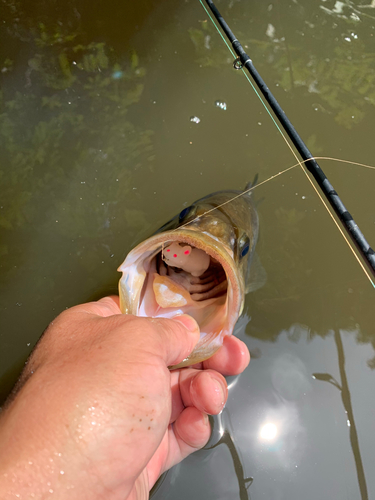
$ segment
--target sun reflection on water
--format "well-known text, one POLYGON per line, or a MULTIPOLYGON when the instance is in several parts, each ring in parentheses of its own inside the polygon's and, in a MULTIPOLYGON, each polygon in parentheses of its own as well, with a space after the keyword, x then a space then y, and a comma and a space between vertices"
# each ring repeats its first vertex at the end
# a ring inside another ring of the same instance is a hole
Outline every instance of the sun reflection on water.
POLYGON ((265 423, 261 428, 259 434, 260 439, 263 440, 267 441, 271 441, 275 439, 278 433, 278 431, 277 426, 273 423, 265 423))

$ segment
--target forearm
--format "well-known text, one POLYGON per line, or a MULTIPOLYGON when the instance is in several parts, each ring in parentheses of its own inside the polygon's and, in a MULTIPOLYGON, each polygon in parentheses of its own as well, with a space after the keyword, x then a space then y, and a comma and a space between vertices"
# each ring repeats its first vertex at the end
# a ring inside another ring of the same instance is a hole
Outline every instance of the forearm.
POLYGON ((199 339, 199 329, 192 318, 182 316, 173 320, 138 318, 121 314, 114 299, 105 298, 97 302, 76 306, 57 317, 48 329, 28 363, 16 395, 0 416, 0 500, 43 500, 147 500, 149 489, 163 472, 203 446, 209 438, 210 430, 207 414, 218 414, 227 400, 227 386, 222 374, 240 373, 249 363, 248 349, 237 339, 227 338, 223 348, 210 360, 208 369, 189 368, 170 372, 167 367, 179 363, 191 353, 199 339))
POLYGON ((32 377, 20 391, 10 405, 5 410, 0 419, 0 498, 4 500, 17 498, 22 499, 38 499, 51 498, 51 493, 56 500, 102 500, 114 500, 126 498, 126 492, 130 493, 135 478, 126 478, 125 473, 121 485, 105 483, 106 471, 111 465, 107 461, 99 471, 97 458, 90 460, 90 442, 93 438, 94 417, 90 420, 90 407, 82 401, 73 404, 73 399, 78 401, 76 386, 66 387, 64 390, 56 384, 56 379, 48 382, 41 371, 32 377), (70 409, 64 413, 64 408, 70 409))

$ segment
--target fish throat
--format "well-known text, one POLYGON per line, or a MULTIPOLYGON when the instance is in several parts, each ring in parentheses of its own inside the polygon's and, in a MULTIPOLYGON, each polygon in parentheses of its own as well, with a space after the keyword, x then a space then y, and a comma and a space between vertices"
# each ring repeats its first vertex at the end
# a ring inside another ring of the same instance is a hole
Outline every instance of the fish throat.
MULTIPOLYGON (((161 250, 151 257, 145 264, 146 277, 141 293, 138 312, 139 316, 160 317, 173 317, 177 314, 188 314, 196 320, 200 327, 201 334, 200 345, 207 345, 211 342, 213 352, 221 345, 222 337, 227 328, 228 302, 228 280, 222 265, 214 258, 202 250, 177 241, 170 244, 163 245, 161 250)), ((200 362, 199 355, 195 362, 200 362)))
POLYGON ((151 259, 146 281, 142 291, 141 300, 141 306, 144 305, 148 312, 153 312, 152 316, 168 314, 170 308, 180 308, 183 312, 192 315, 198 322, 203 318, 200 310, 210 304, 217 304, 225 302, 228 285, 226 274, 221 264, 216 260, 203 251, 192 247, 184 251, 189 257, 189 262, 176 263, 165 257, 167 251, 173 252, 171 257, 178 259, 178 249, 187 248, 178 243, 174 244, 164 248, 151 259), (199 252, 198 259, 194 260, 195 252, 199 252), (205 261, 203 268, 201 263, 202 257, 205 261), (154 310, 150 311, 149 304, 154 310))
POLYGON ((142 243, 132 251, 119 269, 123 274, 120 283, 120 303, 122 312, 144 317, 165 318, 172 318, 180 314, 188 314, 196 320, 200 328, 200 339, 192 354, 181 363, 177 367, 188 366, 203 361, 213 355, 221 346, 226 335, 230 335, 243 305, 243 283, 239 276, 231 252, 213 237, 198 231, 177 230, 157 234, 142 243))

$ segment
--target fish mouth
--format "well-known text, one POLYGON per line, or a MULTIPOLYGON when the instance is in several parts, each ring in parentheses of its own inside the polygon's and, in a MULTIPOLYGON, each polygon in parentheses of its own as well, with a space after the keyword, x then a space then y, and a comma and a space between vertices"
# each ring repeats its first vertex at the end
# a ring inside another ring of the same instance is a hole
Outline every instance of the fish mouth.
POLYGON ((132 250, 118 270, 123 273, 119 285, 121 312, 141 316, 170 318, 182 314, 188 314, 196 320, 200 328, 200 339, 190 356, 172 368, 188 366, 208 359, 220 348, 226 335, 230 335, 241 311, 243 303, 243 283, 229 250, 210 235, 186 229, 160 233, 145 241, 132 250), (188 267, 183 268, 166 258, 168 249, 177 249, 200 253, 199 257, 205 262, 206 271, 196 273, 188 267))

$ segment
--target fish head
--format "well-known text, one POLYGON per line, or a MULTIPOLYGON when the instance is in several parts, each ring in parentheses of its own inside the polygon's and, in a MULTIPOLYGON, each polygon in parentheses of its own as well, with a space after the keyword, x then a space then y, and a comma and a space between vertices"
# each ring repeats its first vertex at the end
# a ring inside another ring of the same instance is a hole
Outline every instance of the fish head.
POLYGON ((222 249, 231 255, 238 274, 247 289, 250 279, 250 268, 258 238, 259 226, 259 218, 250 193, 229 190, 214 193, 199 200, 189 207, 185 209, 176 217, 169 222, 176 228, 187 228, 201 232, 219 243, 222 249))
POLYGON ((258 233, 258 216, 249 196, 236 191, 222 191, 205 197, 186 208, 163 226, 151 237, 141 243, 130 252, 118 270, 123 273, 119 284, 120 306, 123 313, 141 316, 172 318, 179 314, 190 314, 200 325, 201 337, 193 352, 178 367, 191 365, 209 358, 221 347, 225 336, 232 334, 235 323, 242 311, 251 261, 258 233))

